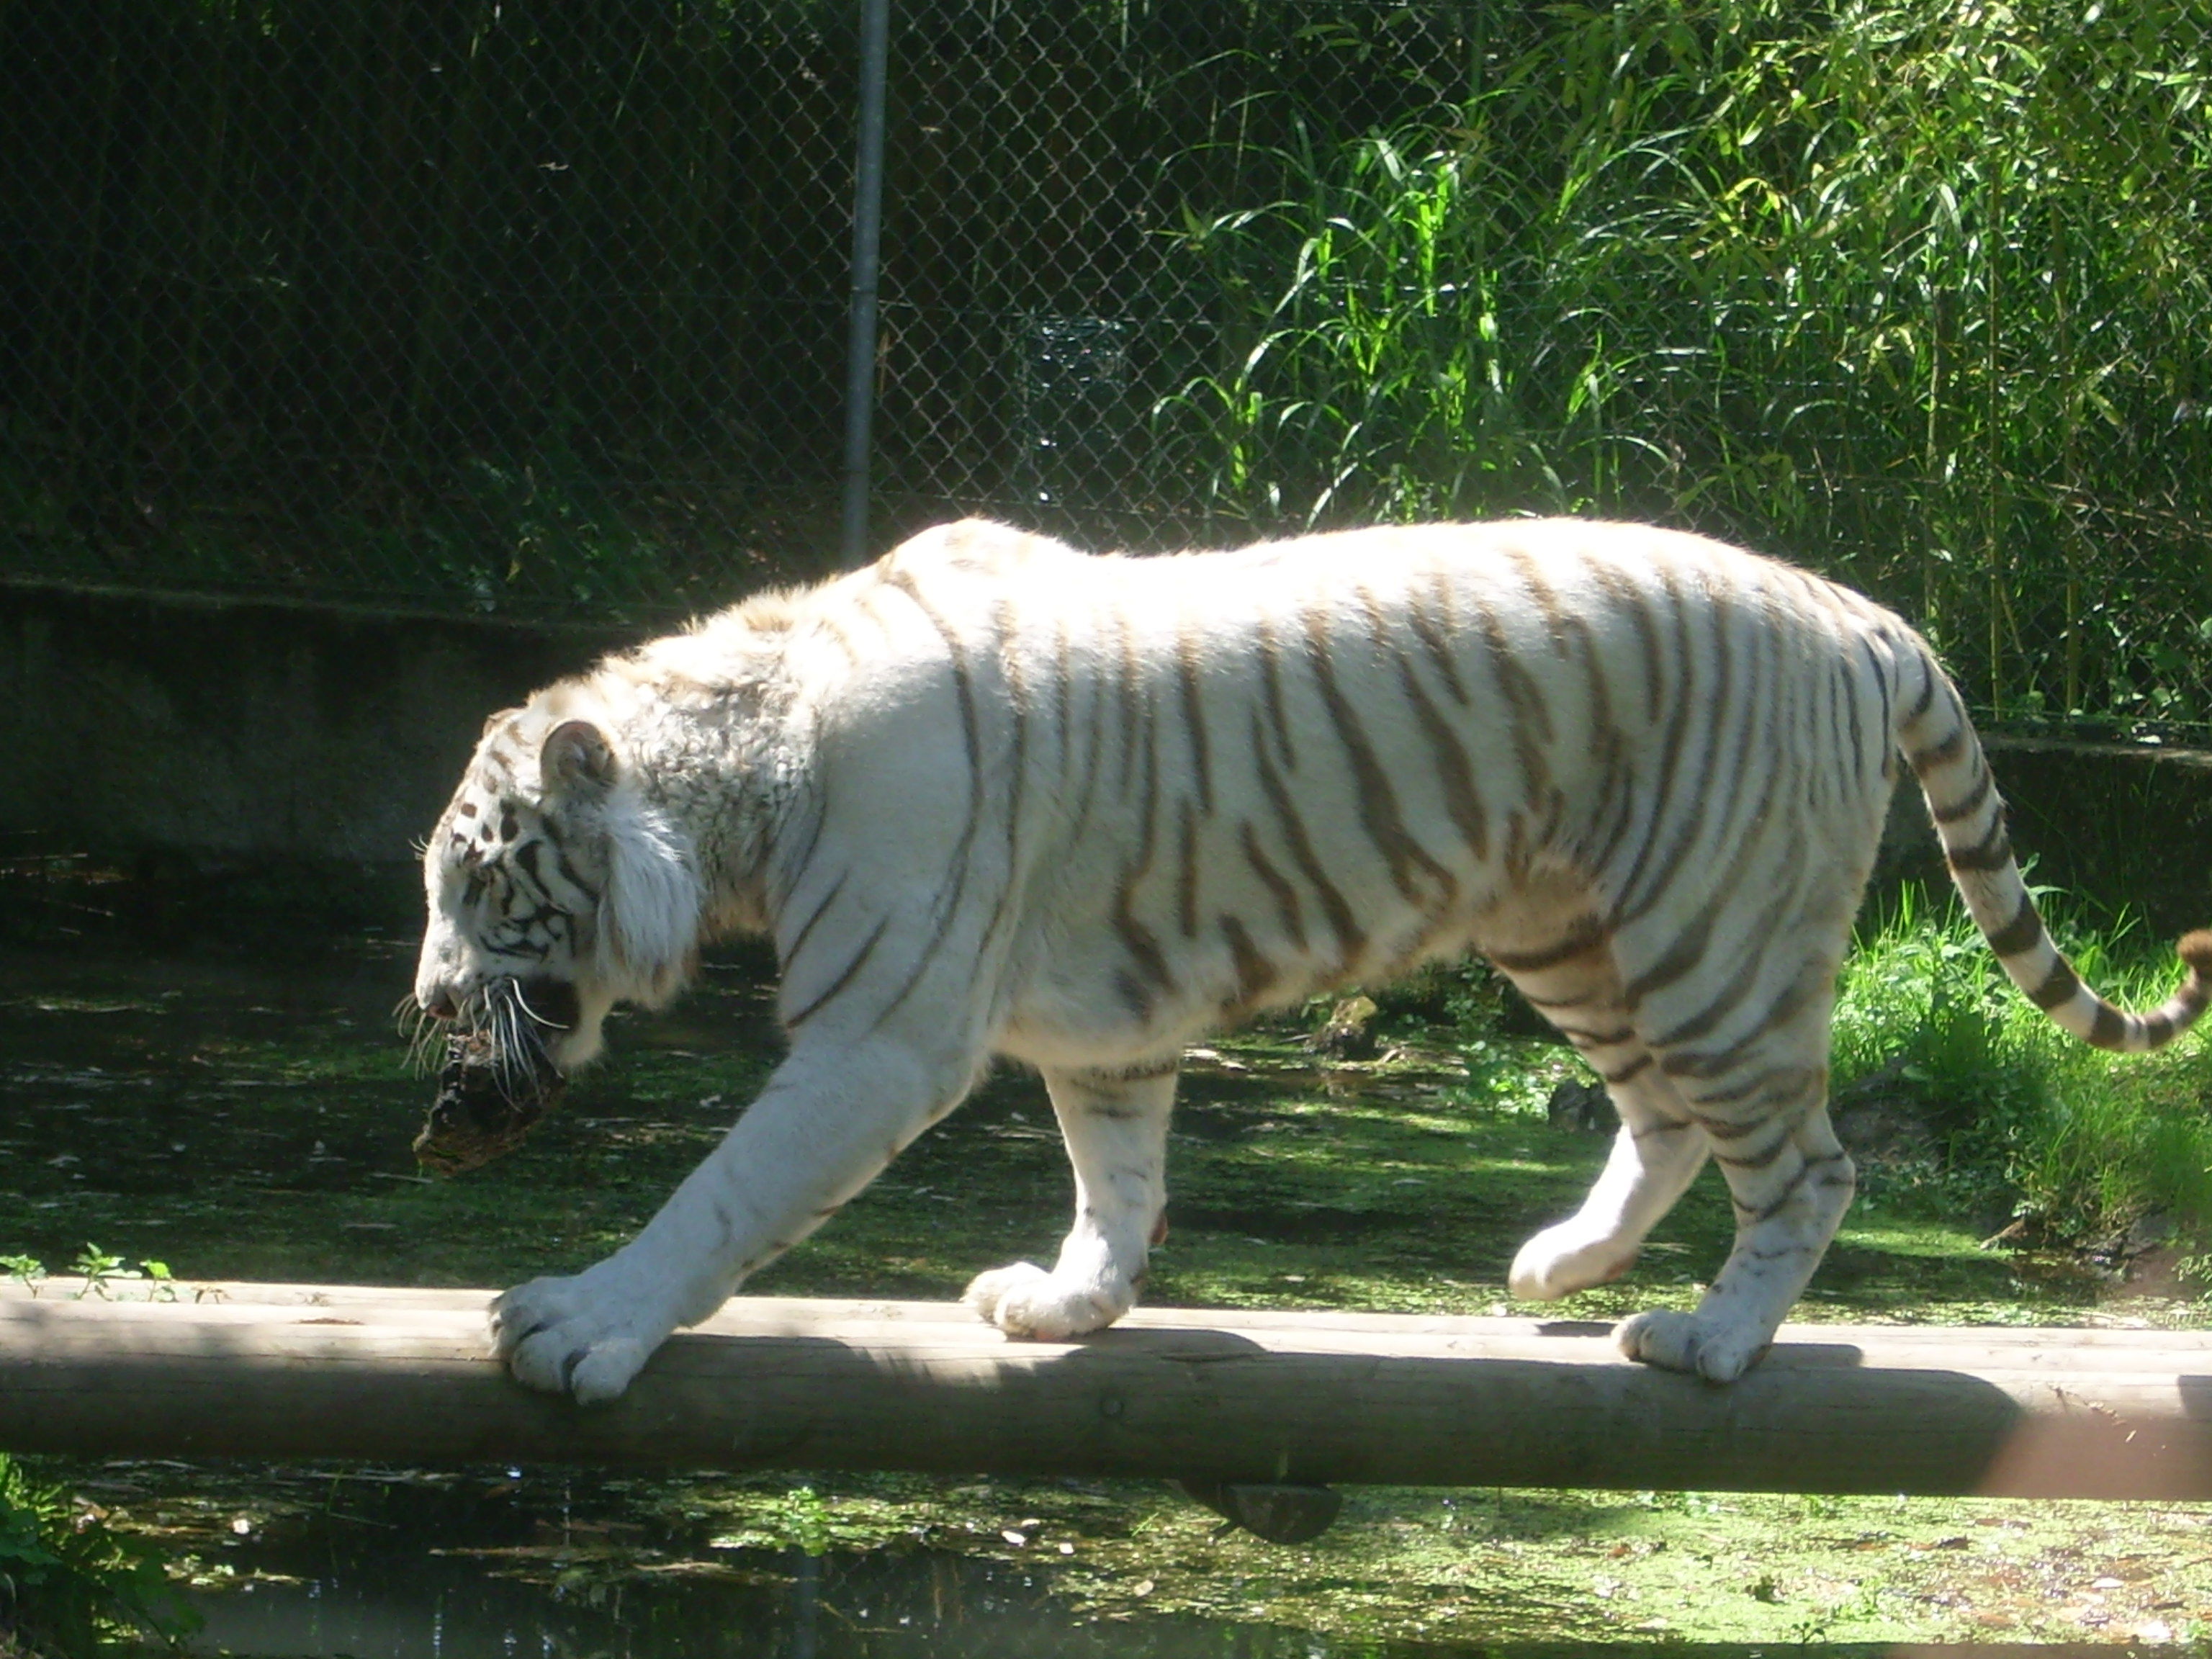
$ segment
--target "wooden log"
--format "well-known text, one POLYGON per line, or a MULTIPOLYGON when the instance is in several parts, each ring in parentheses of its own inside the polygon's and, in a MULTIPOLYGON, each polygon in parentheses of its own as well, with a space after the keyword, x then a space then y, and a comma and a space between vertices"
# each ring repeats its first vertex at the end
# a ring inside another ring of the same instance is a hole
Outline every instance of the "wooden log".
POLYGON ((541 1462, 733 1470, 774 1468, 1429 1485, 2212 1498, 2212 1333, 1793 1326, 1753 1374, 1724 1389, 1620 1360, 1603 1325, 1513 1319, 1141 1310, 1113 1330, 1073 1344, 1011 1342, 955 1305, 740 1297, 705 1326, 672 1339, 618 1402, 588 1410, 514 1386, 484 1353, 483 1292, 234 1285, 179 1288, 174 1302, 72 1300, 63 1285, 0 1292, 0 1449, 83 1455, 374 1459, 416 1463, 541 1462))

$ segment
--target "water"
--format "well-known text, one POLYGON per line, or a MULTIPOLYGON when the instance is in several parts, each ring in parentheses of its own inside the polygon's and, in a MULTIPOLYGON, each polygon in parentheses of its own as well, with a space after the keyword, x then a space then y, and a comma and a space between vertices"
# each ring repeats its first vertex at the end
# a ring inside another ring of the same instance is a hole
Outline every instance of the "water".
POLYGON ((623 1659, 790 1659, 916 1655, 1199 1656, 1250 1659, 1376 1652, 1365 1643, 1351 1649, 1272 1627, 1172 1619, 1119 1623, 1083 1621, 1024 1577, 952 1558, 798 1557, 744 1570, 745 1578, 550 1588, 501 1578, 480 1561, 451 1556, 355 1565, 295 1582, 251 1584, 199 1599, 208 1620, 191 1650, 278 1659, 343 1655, 353 1659, 444 1659, 444 1656, 621 1656, 623 1659))
MULTIPOLYGON (((449 1656, 605 1656, 609 1659, 883 1659, 927 1654, 1301 1659, 1469 1654, 1483 1648, 1337 1643, 1269 1625, 1174 1616, 1134 1619, 1092 1613, 1020 1567, 925 1548, 822 1552, 726 1549, 638 1518, 640 1483, 557 1472, 327 1473, 270 1470, 260 1487, 248 1476, 213 1493, 188 1485, 169 1498, 198 1510, 203 1533, 216 1539, 194 1602, 207 1621, 191 1644, 192 1652, 280 1659, 445 1659, 449 1656), (253 1507, 256 1496, 280 1498, 274 1512, 253 1507)), ((109 1497, 130 1494, 157 1512, 185 1473, 176 1465, 113 1466, 106 1473, 109 1497)))

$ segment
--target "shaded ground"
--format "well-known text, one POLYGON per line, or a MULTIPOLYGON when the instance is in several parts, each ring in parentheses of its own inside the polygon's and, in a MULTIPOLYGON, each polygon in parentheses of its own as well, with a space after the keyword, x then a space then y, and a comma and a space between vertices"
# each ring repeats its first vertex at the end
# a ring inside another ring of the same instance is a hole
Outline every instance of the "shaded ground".
MULTIPOLYGON (((1162 1489, 1134 1483, 946 1482, 885 1477, 599 1482, 553 1474, 210 1471, 139 1464, 69 1471, 87 1495, 189 1554, 206 1582, 301 1580, 300 1550, 335 1559, 363 1537, 441 1540, 440 1573, 490 1574, 569 1610, 628 1595, 633 1613, 678 1582, 719 1584, 716 1619, 744 1626, 756 1591, 785 1609, 813 1571, 827 1630, 858 1619, 896 1652, 895 1629, 854 1610, 952 1592, 1042 1610, 1022 1640, 1126 1623, 1149 1634, 1114 1651, 1308 1652, 1221 1633, 1238 1624, 1335 1642, 2182 1640, 2212 1632, 2212 1511, 2197 1507, 1615 1493, 1354 1492, 1333 1532, 1295 1550, 1262 1545, 1162 1489), (521 1505, 489 1534, 466 1519, 521 1505)), ((489 1285, 584 1264, 629 1235, 736 1114, 773 1062, 775 1038, 756 965, 722 963, 671 1014, 618 1021, 609 1065, 585 1075, 522 1153, 453 1182, 421 1178, 408 1153, 430 1085, 406 1071, 389 1012, 410 976, 412 939, 366 934, 326 954, 133 957, 100 951, 0 956, 0 1249, 64 1267, 86 1244, 193 1277, 489 1285)), ((1224 1046, 1194 1058, 1171 1154, 1173 1232, 1149 1287, 1155 1304, 1502 1311, 1504 1265, 1525 1233, 1570 1207, 1603 1155, 1603 1138, 1548 1122, 1543 1103, 1573 1063, 1556 1047, 1500 1036, 1322 1069, 1283 1036, 1224 1046)), ((755 1283, 760 1293, 952 1297, 979 1267, 1050 1254, 1065 1224, 1068 1185, 1048 1107, 1035 1079, 1008 1072, 915 1148, 830 1227, 755 1283)), ((2058 1324, 2116 1319, 2191 1322, 2198 1306, 2136 1297, 2065 1259, 1982 1250, 1989 1218, 1917 1213, 1875 1178, 1800 1313, 1802 1317, 2058 1324)), ((1662 1226, 1635 1274, 1562 1310, 1585 1318, 1689 1297, 1725 1252, 1728 1206, 1710 1174, 1662 1226)))

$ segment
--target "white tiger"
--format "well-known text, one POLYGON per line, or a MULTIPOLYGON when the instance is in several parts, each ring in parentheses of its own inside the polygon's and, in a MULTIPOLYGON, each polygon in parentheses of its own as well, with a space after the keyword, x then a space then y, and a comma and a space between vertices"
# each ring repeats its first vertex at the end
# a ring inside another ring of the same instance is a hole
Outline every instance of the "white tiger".
POLYGON ((2212 995, 2212 932, 2181 942, 2191 977, 2157 1012, 2123 1014, 2081 982, 2049 940, 2008 848, 2001 802, 1960 698, 1913 629, 1863 598, 1790 567, 1684 533, 1577 520, 1377 529, 1191 556, 1094 556, 990 522, 933 528, 855 574, 748 601, 495 715, 426 853, 428 915, 415 996, 426 1012, 469 1031, 542 1027, 543 1057, 563 1073, 593 1058, 609 1007, 674 994, 703 943, 742 928, 773 936, 790 1049, 756 1102, 635 1240, 586 1271, 509 1290, 493 1310, 495 1345, 523 1382, 593 1402, 617 1395, 671 1330, 707 1317, 753 1273, 820 1225, 1005 1054, 1042 1071, 1074 1167, 1076 1216, 1055 1263, 983 1273, 966 1299, 1009 1335, 1057 1340, 1106 1327, 1133 1304, 1164 1212, 1163 1151, 1180 1052, 1194 1038, 1249 1012, 1475 948, 1520 987, 1605 1079, 1623 1127, 1580 1212, 1528 1240, 1510 1272, 1514 1296, 1547 1299, 1616 1277, 1710 1155, 1723 1167, 1738 1216, 1735 1247, 1694 1312, 1646 1311, 1618 1328, 1627 1355, 1725 1382, 1757 1360, 1832 1237, 1855 1179, 1825 1110, 1832 988, 1902 755, 1920 780, 1965 901, 2014 981, 2069 1033, 2109 1048, 2153 1048, 2191 1024, 2212 995))

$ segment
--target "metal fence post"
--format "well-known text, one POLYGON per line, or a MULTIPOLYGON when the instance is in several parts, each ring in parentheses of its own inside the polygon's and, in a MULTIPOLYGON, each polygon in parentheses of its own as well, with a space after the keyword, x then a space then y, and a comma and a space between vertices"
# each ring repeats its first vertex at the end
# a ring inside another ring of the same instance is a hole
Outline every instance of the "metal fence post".
POLYGON ((887 63, 889 0, 861 0, 861 52, 856 156, 840 562, 848 568, 861 563, 867 551, 872 424, 877 327, 887 63))

